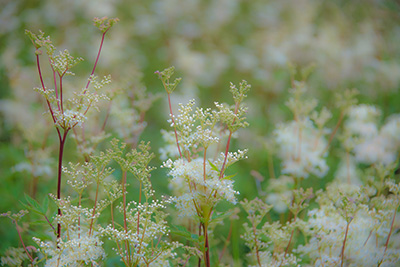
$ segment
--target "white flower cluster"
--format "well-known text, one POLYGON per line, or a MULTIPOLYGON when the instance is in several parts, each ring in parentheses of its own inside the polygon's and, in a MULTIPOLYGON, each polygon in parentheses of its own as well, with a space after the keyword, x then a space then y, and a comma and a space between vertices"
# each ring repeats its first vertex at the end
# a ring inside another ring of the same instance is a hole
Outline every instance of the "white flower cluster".
POLYGON ((283 166, 282 173, 292 175, 296 177, 308 178, 309 174, 313 174, 319 177, 323 177, 327 173, 328 167, 325 160, 327 143, 324 137, 324 133, 315 127, 311 120, 306 118, 301 121, 293 121, 286 123, 279 124, 274 132, 276 142, 279 146, 278 156, 283 160, 283 166))
MULTIPOLYGON (((363 197, 362 188, 356 185, 336 184, 328 186, 327 192, 319 196, 318 200, 320 208, 309 211, 308 214, 310 218, 307 223, 307 231, 311 236, 310 241, 306 244, 298 247, 297 252, 308 255, 314 264, 311 266, 340 266, 342 259, 342 251, 344 240, 346 239, 344 254, 343 255, 345 266, 397 266, 400 257, 399 240, 397 236, 392 236, 387 248, 385 248, 391 225, 391 221, 393 217, 393 210, 387 209, 378 210, 357 202, 357 209, 347 221, 345 217, 346 212, 341 211, 340 204, 340 196, 347 196, 351 201, 358 202, 356 195, 363 197), (348 229, 346 234, 347 225, 348 229)), ((387 198, 385 204, 390 206, 394 199, 387 198)))
MULTIPOLYGON (((234 204, 237 203, 236 196, 240 192, 233 190, 233 181, 229 179, 219 179, 220 172, 214 167, 222 164, 222 161, 212 163, 215 166, 210 165, 210 161, 206 162, 205 167, 206 171, 204 175, 204 161, 200 157, 189 162, 185 159, 179 159, 175 161, 169 160, 163 163, 163 167, 170 168, 169 176, 171 176, 170 187, 173 191, 175 196, 173 200, 176 204, 180 216, 190 217, 196 215, 196 208, 194 203, 197 202, 201 205, 213 204, 218 200, 225 200, 234 204)), ((245 152, 238 152, 237 157, 242 154, 245 152)))
POLYGON ((398 114, 390 116, 385 124, 379 129, 377 123, 381 113, 376 107, 369 105, 361 104, 363 105, 352 106, 349 112, 349 117, 345 124, 345 128, 350 134, 359 138, 359 142, 354 145, 353 151, 355 155, 355 160, 360 163, 372 164, 376 163, 389 164, 396 160, 400 147, 400 117, 398 114))
MULTIPOLYGON (((168 260, 176 257, 175 249, 181 245, 175 241, 171 243, 162 239, 169 234, 169 229, 165 218, 166 214, 161 211, 166 208, 165 203, 169 203, 169 199, 163 201, 155 200, 150 203, 137 203, 133 201, 129 203, 126 208, 126 228, 116 228, 113 223, 99 230, 102 235, 108 236, 110 240, 113 239, 118 243, 122 243, 129 244, 130 252, 119 249, 114 249, 117 253, 123 259, 127 257, 131 258, 140 265, 153 266, 169 266, 168 260), (130 253, 133 255, 126 255, 130 253)), ((125 213, 122 203, 118 208, 121 213, 125 213)))
MULTIPOLYGON (((243 159, 247 159, 247 155, 248 149, 243 149, 245 150, 239 150, 235 152, 229 152, 227 153, 226 166, 229 166, 243 159)), ((221 152, 219 156, 215 161, 214 163, 218 168, 218 169, 222 168, 222 166, 225 156, 225 154, 221 152)))
POLYGON ((56 266, 66 266, 75 267, 82 266, 82 264, 98 266, 98 261, 104 259, 106 255, 102 246, 103 242, 100 240, 100 236, 96 232, 92 232, 90 236, 87 230, 81 231, 77 230, 69 233, 69 237, 67 241, 60 239, 57 244, 50 241, 44 242, 37 238, 32 238, 38 245, 41 251, 46 257, 46 261, 45 266, 51 267, 56 266))
POLYGON ((275 253, 274 255, 269 251, 260 251, 258 254, 260 261, 261 265, 249 265, 249 267, 260 267, 258 266, 265 267, 278 267, 283 266, 281 267, 288 266, 295 266, 299 267, 301 266, 299 263, 301 260, 297 258, 292 254, 288 254, 284 256, 284 253, 279 253, 281 254, 275 253))
POLYGON ((293 193, 291 189, 294 185, 294 181, 293 177, 287 176, 281 176, 276 179, 271 179, 268 181, 266 203, 273 205, 273 210, 279 213, 285 213, 288 209, 288 205, 287 207, 288 200, 292 199, 293 193))

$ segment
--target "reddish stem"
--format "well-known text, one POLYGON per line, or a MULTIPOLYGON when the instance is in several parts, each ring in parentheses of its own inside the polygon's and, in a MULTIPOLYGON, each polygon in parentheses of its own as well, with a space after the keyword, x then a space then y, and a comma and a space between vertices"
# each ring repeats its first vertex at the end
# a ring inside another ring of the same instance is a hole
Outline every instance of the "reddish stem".
POLYGON ((226 166, 227 157, 229 150, 230 143, 232 135, 232 131, 230 131, 230 132, 227 143, 225 151, 225 155, 223 164, 221 168, 219 179, 221 180, 224 174, 225 164, 226 166))
POLYGON ((347 239, 348 234, 349 226, 351 222, 351 220, 348 222, 347 222, 345 235, 342 247, 341 254, 341 267, 343 267, 344 259, 344 255, 345 247, 347 239))
POLYGON ((340 126, 341 123, 344 117, 344 112, 343 109, 340 113, 338 122, 337 123, 334 129, 331 134, 327 145, 325 149, 323 154, 328 150, 331 143, 332 142, 335 135, 340 126))
POLYGON ((204 257, 205 265, 206 267, 210 267, 212 265, 210 265, 209 246, 208 231, 207 227, 208 228, 205 224, 201 224, 203 225, 204 236, 205 240, 205 244, 204 253, 205 253, 204 257))
POLYGON ((231 222, 229 232, 224 246, 219 256, 219 262, 220 262, 224 254, 230 240, 232 233, 233 228, 233 224, 231 220, 231 222))
MULTIPOLYGON (((62 161, 64 149, 65 141, 66 141, 66 137, 68 133, 69 129, 65 130, 63 135, 61 138, 61 134, 57 127, 59 138, 59 144, 60 142, 59 150, 59 154, 58 171, 58 175, 57 194, 57 199, 60 200, 61 198, 61 186, 62 168, 62 161)), ((61 225, 59 222, 57 225, 57 239, 61 238, 61 225)), ((58 215, 61 216, 62 216, 61 210, 62 209, 58 208, 58 215)))
MULTIPOLYGON (((40 64, 39 55, 36 55, 36 59, 37 63, 38 72, 40 80, 43 90, 43 91, 47 91, 46 90, 44 83, 43 78, 41 71, 40 64)), ((56 119, 55 119, 53 111, 50 103, 49 100, 46 99, 47 104, 51 115, 53 120, 54 124, 56 124, 56 119)))
POLYGON ((112 99, 109 103, 107 110, 106 116, 103 123, 101 130, 101 132, 104 132, 106 126, 110 113, 112 101, 112 99))
POLYGON ((385 247, 384 254, 384 256, 387 250, 390 238, 392 233, 393 227, 395 220, 397 208, 394 211, 393 217, 392 219, 390 231, 388 235, 387 239, 385 243, 385 247))
POLYGON ((90 227, 89 232, 89 237, 91 236, 93 225, 95 212, 97 204, 97 202, 99 187, 100 183, 98 182, 97 181, 96 191, 94 205, 92 215, 90 227))
POLYGON ((32 257, 27 250, 27 249, 24 243, 21 235, 19 226, 17 222, 18 221, 13 220, 16 226, 17 232, 18 232, 19 238, 23 246, 23 247, 31 262, 32 266, 34 266, 33 264, 33 260, 34 261, 32 257))
POLYGON ((60 87, 59 85, 60 93, 60 100, 61 112, 64 113, 63 108, 63 87, 62 82, 63 76, 59 76, 59 81, 60 87))
POLYGON ((206 180, 206 155, 207 149, 205 146, 204 150, 203 165, 203 179, 205 183, 206 180))
MULTIPOLYGON (((219 179, 221 180, 223 176, 226 162, 227 161, 227 157, 229 150, 230 143, 233 132, 230 130, 228 131, 230 131, 226 147, 225 151, 225 155, 223 164, 221 168, 220 175, 219 179)), ((236 102, 235 105, 235 110, 234 114, 237 115, 240 102, 236 102)), ((235 121, 236 118, 235 118, 232 123, 231 125, 233 125, 235 121)))
MULTIPOLYGON (((56 73, 52 64, 52 62, 49 57, 49 64, 51 68, 53 73, 53 77, 55 90, 55 94, 57 101, 58 99, 58 88, 57 84, 56 73)), ((60 105, 60 104, 61 103, 57 102, 58 109, 59 111, 61 110, 60 105)))
MULTIPOLYGON (((96 59, 94 66, 91 73, 90 77, 92 77, 92 76, 94 73, 99 59, 103 44, 106 32, 108 31, 108 29, 103 33, 100 45, 96 59)), ((89 79, 85 88, 86 89, 88 89, 89 85, 90 85, 91 79, 89 79)))

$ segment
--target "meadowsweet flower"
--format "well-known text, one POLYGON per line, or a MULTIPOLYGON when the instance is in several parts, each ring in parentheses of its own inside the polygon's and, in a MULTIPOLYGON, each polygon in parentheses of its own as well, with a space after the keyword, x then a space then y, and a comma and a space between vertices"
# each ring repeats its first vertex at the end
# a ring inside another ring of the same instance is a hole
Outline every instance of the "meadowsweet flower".
POLYGON ((128 203, 125 208, 122 203, 117 207, 122 214, 126 208, 126 229, 110 224, 104 228, 100 227, 99 232, 111 239, 115 240, 117 244, 121 243, 129 244, 131 255, 126 251, 121 250, 118 245, 118 249, 114 249, 119 256, 123 259, 129 256, 134 262, 138 262, 140 265, 159 266, 158 263, 162 266, 170 266, 167 262, 177 256, 175 250, 182 245, 177 242, 169 242, 163 238, 169 234, 169 228, 165 219, 167 215, 162 211, 166 208, 166 204, 170 203, 170 198, 164 201, 154 200, 150 202, 140 203, 133 201, 128 203))
POLYGON ((381 113, 375 106, 360 104, 362 105, 353 106, 348 110, 349 118, 345 121, 345 126, 351 133, 360 135, 363 137, 368 137, 377 135, 378 131, 376 123, 381 113))
POLYGON ((275 139, 279 146, 278 155, 283 161, 283 166, 282 173, 289 174, 298 177, 308 178, 309 174, 313 174, 319 177, 323 177, 327 173, 328 169, 325 158, 326 154, 325 150, 327 145, 327 143, 324 137, 319 130, 315 127, 310 119, 307 118, 299 122, 293 121, 286 123, 279 124, 274 132, 275 139))
POLYGON ((379 129, 377 123, 377 121, 381 113, 376 107, 368 105, 359 105, 350 107, 349 117, 345 124, 345 129, 351 134, 359 138, 359 142, 354 145, 353 151, 357 162, 369 164, 379 163, 388 164, 395 161, 400 147, 399 135, 400 131, 400 120, 398 115, 395 115, 389 118, 385 124, 379 129))
MULTIPOLYGON (((233 189, 233 181, 229 179, 219 179, 220 174, 211 164, 215 166, 220 166, 223 162, 219 160, 220 164, 207 162, 205 163, 206 172, 204 175, 204 164, 203 159, 198 158, 189 162, 184 159, 179 159, 173 162, 169 160, 162 165, 170 169, 168 175, 172 177, 170 181, 170 187, 173 191, 175 195, 173 200, 176 204, 181 216, 189 217, 196 215, 196 208, 194 205, 193 200, 199 201, 201 205, 206 205, 213 204, 220 200, 225 200, 234 204, 236 203, 236 195, 240 193, 233 189), (203 178, 205 174, 206 179, 203 178)), ((232 156, 231 163, 234 161, 232 156)))
POLYGON ((287 176, 281 176, 276 179, 271 179, 268 181, 267 192, 266 202, 272 205, 274 210, 279 213, 285 213, 288 209, 287 203, 289 199, 292 199, 293 193, 291 189, 294 185, 294 181, 293 177, 287 176))
POLYGON ((320 192, 317 199, 320 207, 309 211, 307 215, 311 216, 306 225, 306 232, 311 235, 311 239, 307 244, 299 246, 296 251, 309 256, 316 266, 336 266, 341 264, 342 260, 342 250, 346 239, 343 255, 344 265, 349 264, 349 266, 377 266, 380 262, 385 266, 393 266, 399 260, 400 252, 400 246, 392 244, 385 248, 388 235, 390 231, 390 223, 393 213, 389 207, 391 200, 389 199, 376 201, 375 207, 368 207, 367 202, 368 198, 363 191, 363 187, 355 185, 343 184, 335 184, 328 185, 327 192, 324 193, 320 192), (386 203, 384 209, 379 203, 386 203))
MULTIPOLYGON (((1 258, 1 265, 4 266, 9 266, 13 267, 22 266, 23 262, 28 261, 29 259, 24 249, 25 248, 18 248, 10 247, 5 251, 3 256, 1 258)), ((31 253, 38 250, 34 247, 31 246, 27 247, 27 252, 28 250, 30 254, 31 253)))
POLYGON ((68 240, 64 241, 62 238, 56 243, 49 241, 42 241, 37 238, 32 238, 38 245, 41 252, 45 255, 46 259, 45 266, 51 267, 56 266, 82 266, 82 264, 89 265, 99 266, 98 261, 104 259, 106 255, 102 246, 103 243, 100 238, 101 236, 94 231, 90 236, 88 231, 81 229, 82 230, 70 231, 68 240))

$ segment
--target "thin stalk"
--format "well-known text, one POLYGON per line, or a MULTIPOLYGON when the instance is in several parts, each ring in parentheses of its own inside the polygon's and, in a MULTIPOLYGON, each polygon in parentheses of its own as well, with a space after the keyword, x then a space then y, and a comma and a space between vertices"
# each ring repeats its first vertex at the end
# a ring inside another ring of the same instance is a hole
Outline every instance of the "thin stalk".
MULTIPOLYGON (((41 71, 39 56, 40 55, 36 55, 37 68, 38 70, 39 77, 43 90, 46 91, 46 88, 44 84, 43 77, 41 71)), ((54 124, 56 124, 56 120, 50 103, 49 100, 46 99, 47 104, 54 124)))
POLYGON ((126 171, 123 172, 122 185, 123 201, 124 218, 124 228, 126 233, 127 231, 127 227, 126 210, 126 191, 125 187, 126 183, 126 175, 127 175, 126 171))
POLYGON ((92 215, 89 231, 89 238, 91 235, 93 226, 94 218, 95 213, 97 204, 98 195, 100 182, 99 181, 97 182, 96 191, 94 205, 92 215))
POLYGON ((230 143, 232 135, 232 131, 230 131, 226 147, 225 151, 225 155, 223 164, 221 168, 220 173, 219 179, 221 180, 223 176, 226 163, 227 159, 227 157, 229 150, 230 143))
POLYGON ((372 230, 371 230, 365 242, 364 241, 363 247, 366 245, 371 236, 373 232, 372 230))
MULTIPOLYGON (((201 229, 202 225, 200 222, 199 227, 199 229, 198 234, 200 238, 202 232, 201 229)), ((199 255, 198 263, 198 267, 201 267, 201 262, 202 260, 200 256, 199 255)))
POLYGON ((395 220, 397 208, 394 211, 394 212, 391 224, 390 230, 386 241, 385 244, 384 257, 386 252, 387 251, 389 242, 392 232, 395 220))
POLYGON ((348 222, 347 222, 345 235, 342 247, 341 254, 341 267, 343 267, 344 261, 344 255, 345 247, 347 239, 348 234, 349 226, 351 222, 351 220, 348 222))
MULTIPOLYGON (((121 258, 123 262, 124 262, 127 267, 128 265, 128 264, 124 257, 122 255, 120 246, 118 240, 117 241, 116 236, 114 232, 114 236, 117 246, 119 255, 121 255, 121 258)), ((111 217, 113 230, 115 230, 114 218, 113 211, 113 203, 112 200, 110 204, 111 212, 111 217)))
MULTIPOLYGON (((139 235, 140 219, 140 213, 138 209, 137 222, 137 234, 139 235)), ((141 204, 142 188, 142 183, 140 182, 139 198, 139 205, 141 204)))
POLYGON ((19 226, 16 220, 14 220, 19 237, 20 240, 26 253, 28 256, 31 262, 31 265, 34 266, 33 263, 34 260, 33 259, 29 252, 28 252, 26 247, 24 243, 21 235, 19 226))
MULTIPOLYGON (((107 33, 108 29, 102 34, 102 37, 100 45, 96 59, 94 66, 91 73, 90 78, 94 73, 96 68, 100 55, 104 41, 105 35, 107 33)), ((85 88, 85 90, 88 89, 89 85, 90 85, 91 79, 89 79, 85 88)))
MULTIPOLYGON (((57 84, 56 73, 53 66, 51 59, 49 57, 49 64, 52 70, 53 74, 53 76, 54 86, 56 99, 58 99, 58 88, 57 84)), ((60 104, 57 100, 58 109, 60 112, 61 108, 60 110, 60 104)))
MULTIPOLYGON (((64 130, 63 136, 61 136, 61 134, 59 130, 57 129, 59 136, 59 154, 58 171, 58 175, 57 194, 57 199, 60 200, 61 198, 61 192, 62 164, 63 155, 64 151, 64 147, 67 135, 69 130, 64 130)), ((61 225, 62 224, 58 223, 57 228, 57 239, 61 238, 61 225)), ((61 216, 62 216, 61 210, 62 209, 58 208, 58 215, 61 216)))
POLYGON ((350 154, 348 150, 346 150, 346 164, 347 176, 347 180, 348 184, 351 184, 350 169, 350 154))
POLYGON ((203 226, 204 236, 205 240, 204 249, 204 257, 205 265, 206 267, 210 267, 210 257, 209 253, 210 247, 209 247, 208 230, 208 226, 206 224, 202 224, 203 226))
MULTIPOLYGON (((129 232, 128 231, 127 229, 127 225, 126 206, 126 191, 125 187, 126 183, 126 177, 127 173, 125 170, 123 173, 122 183, 123 201, 123 209, 124 221, 124 225, 125 233, 129 232)), ((128 263, 130 263, 130 247, 127 240, 125 242, 125 251, 127 255, 128 263)))
POLYGON ((273 162, 272 153, 268 153, 268 164, 269 174, 271 178, 276 178, 276 176, 274 170, 273 162))
MULTIPOLYGON (((283 263, 284 259, 286 256, 289 250, 289 248, 293 238, 295 230, 295 228, 293 228, 287 247, 286 247, 284 255, 282 260, 279 266, 281 266, 283 263)), ((296 221, 299 213, 300 212, 300 208, 302 204, 305 200, 306 199, 302 199, 300 202, 296 211, 294 214, 293 224, 295 224, 296 221)), ((297 180, 295 180, 295 187, 297 184, 297 180)), ((293 197, 292 204, 293 205, 294 203, 294 199, 293 197)), ((289 216, 291 214, 290 212, 289 216)))
POLYGON ((261 267, 261 263, 259 254, 259 250, 257 238, 256 231, 256 225, 254 224, 254 220, 252 223, 253 227, 253 231, 255 244, 256 248, 256 254, 258 265, 261 267))
MULTIPOLYGON (((78 221, 78 239, 80 239, 81 231, 81 216, 79 216, 78 221)), ((79 201, 78 203, 80 209, 81 207, 82 192, 82 190, 79 194, 79 201)))
POLYGON ((337 123, 334 129, 331 134, 327 145, 325 149, 323 154, 328 150, 331 143, 332 142, 335 135, 340 126, 341 123, 344 117, 344 112, 343 109, 340 113, 338 122, 337 123))
MULTIPOLYGON (((283 263, 284 259, 286 256, 289 250, 290 245, 292 241, 294 234, 295 228, 294 228, 291 233, 291 234, 287 247, 286 247, 284 255, 282 260, 279 266, 280 267, 283 263)), ((297 218, 297 212, 294 217, 294 224, 297 218)))
POLYGON ((63 104, 63 86, 62 82, 63 76, 59 75, 59 92, 60 98, 58 102, 60 103, 61 108, 61 112, 64 113, 63 104))
MULTIPOLYGON (((225 155, 223 164, 221 168, 219 179, 221 180, 223 176, 228 154, 229 150, 230 143, 233 132, 230 129, 229 131, 229 135, 227 143, 225 150, 225 155)), ((235 103, 235 111, 234 113, 236 116, 239 108, 240 102, 236 102, 238 103, 235 103)), ((231 125, 233 125, 235 121, 235 119, 234 119, 231 125)))
POLYGON ((190 256, 187 256, 187 257, 183 265, 183 267, 186 267, 186 265, 188 262, 190 258, 190 256))
POLYGON ((103 123, 101 130, 101 132, 104 132, 106 126, 110 113, 112 101, 111 99, 107 108, 107 111, 106 116, 103 123))
POLYGON ((50 222, 46 215, 43 214, 44 217, 50 226, 53 230, 54 233, 56 233, 56 231, 54 227, 50 222))
POLYGON ((157 243, 154 247, 153 244, 153 239, 152 242, 152 256, 154 256, 154 248, 157 248, 160 243, 162 236, 160 235, 158 239, 157 243))
MULTIPOLYGON (((174 117, 172 109, 171 101, 170 97, 170 93, 166 94, 168 95, 168 99, 170 114, 171 119, 173 124, 174 130, 176 141, 176 142, 178 149, 180 157, 180 158, 184 158, 182 156, 182 153, 180 147, 177 133, 176 129, 175 120, 174 122, 174 117)), ((164 87, 166 88, 166 86, 164 83, 164 87)))
POLYGON ((203 179, 205 183, 206 180, 206 157, 207 149, 208 148, 204 147, 204 151, 203 162, 203 179))
POLYGON ((218 259, 219 261, 220 262, 222 258, 229 243, 231 238, 233 227, 232 221, 231 220, 229 232, 227 238, 227 239, 221 252, 218 259))
POLYGON ((296 161, 300 161, 301 154, 301 150, 302 136, 302 127, 300 126, 302 126, 299 122, 298 125, 298 132, 299 130, 298 137, 298 154, 296 160, 296 161))

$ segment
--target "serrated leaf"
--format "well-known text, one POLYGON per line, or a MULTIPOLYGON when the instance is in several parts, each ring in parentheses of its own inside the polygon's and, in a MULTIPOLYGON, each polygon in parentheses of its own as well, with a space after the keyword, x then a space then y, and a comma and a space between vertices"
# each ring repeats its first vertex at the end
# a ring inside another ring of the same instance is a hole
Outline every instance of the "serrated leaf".
POLYGON ((176 228, 174 229, 172 229, 171 232, 172 233, 176 235, 182 236, 186 238, 191 238, 191 234, 192 235, 185 227, 178 225, 172 225, 173 228, 176 228))
POLYGON ((212 169, 218 172, 220 172, 220 171, 209 159, 208 161, 212 169))
POLYGON ((21 203, 28 209, 41 215, 43 214, 41 206, 38 203, 38 202, 26 194, 25 193, 25 198, 28 203, 28 205, 21 203))
POLYGON ((31 211, 40 215, 42 215, 41 211, 36 210, 31 206, 25 203, 21 202, 21 203, 27 210, 31 211))

